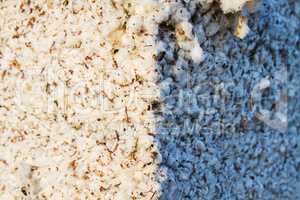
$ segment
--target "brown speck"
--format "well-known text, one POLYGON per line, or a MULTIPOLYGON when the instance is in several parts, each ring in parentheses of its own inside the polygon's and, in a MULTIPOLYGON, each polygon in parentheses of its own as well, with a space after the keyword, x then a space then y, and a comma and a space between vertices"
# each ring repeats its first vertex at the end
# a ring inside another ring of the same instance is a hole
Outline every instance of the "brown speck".
POLYGON ((47 94, 50 94, 50 84, 48 82, 46 85, 46 89, 45 89, 47 94))
POLYGON ((21 189, 21 191, 25 196, 29 195, 27 193, 26 187, 24 185, 21 189))
POLYGON ((116 184, 115 183, 114 187, 118 187, 122 184, 120 183, 116 184))
POLYGON ((4 70, 1 76, 2 80, 4 79, 7 73, 7 72, 8 71, 4 70))
POLYGON ((240 124, 242 129, 242 130, 246 130, 248 127, 248 119, 247 121, 246 117, 242 117, 240 124))
POLYGON ((38 170, 39 167, 37 166, 31 166, 30 170, 33 172, 34 171, 38 170))
POLYGON ((11 61, 9 65, 9 66, 17 69, 20 70, 21 65, 20 64, 16 59, 15 59, 11 61))
POLYGON ((45 15, 45 11, 41 11, 39 14, 39 16, 44 16, 45 15))
POLYGON ((130 123, 131 122, 129 117, 128 112, 127 106, 125 106, 125 116, 123 120, 125 122, 130 123))
POLYGON ((32 43, 30 42, 25 42, 25 46, 29 48, 33 47, 32 46, 32 43))
POLYGON ((5 191, 6 187, 7 186, 3 185, 0 190, 3 191, 5 191))
POLYGON ((96 144, 99 145, 106 145, 106 142, 101 142, 103 141, 96 140, 96 144))
POLYGON ((154 136, 155 136, 155 134, 151 132, 148 132, 147 135, 154 136))
POLYGON ((20 34, 16 32, 12 37, 14 39, 16 39, 20 37, 20 34))
POLYGON ((86 56, 85 59, 85 61, 89 62, 87 61, 92 61, 92 57, 90 56, 86 56))
POLYGON ((71 47, 76 48, 80 48, 82 44, 82 41, 78 41, 71 47))
POLYGON ((117 9, 116 2, 113 0, 111 0, 111 3, 114 8, 117 9))
POLYGON ((100 193, 101 192, 108 190, 108 188, 104 188, 103 186, 100 186, 99 191, 100 189, 100 193))
POLYGON ((138 34, 138 35, 142 35, 146 33, 146 30, 144 26, 142 26, 139 31, 138 34))
POLYGON ((114 100, 112 99, 114 98, 110 98, 107 94, 108 93, 104 93, 106 92, 102 90, 101 93, 104 97, 106 97, 112 104, 114 100))
POLYGON ((69 163, 69 169, 70 167, 73 171, 74 170, 78 167, 77 166, 76 160, 74 160, 69 163))
POLYGON ((161 61, 164 57, 165 56, 165 52, 163 51, 161 52, 159 52, 157 56, 155 54, 154 57, 155 57, 157 61, 161 61))
POLYGON ((119 50, 120 49, 113 49, 113 54, 116 54, 119 50))
POLYGON ((67 6, 69 4, 69 0, 63 0, 62 4, 63 6, 67 6))
POLYGON ((136 81, 140 84, 143 84, 144 80, 143 77, 137 74, 135 76, 136 81))
POLYGON ((36 18, 35 17, 31 17, 28 22, 27 25, 28 26, 32 28, 36 20, 36 18))
POLYGON ((8 165, 7 161, 2 159, 0 159, 0 163, 2 163, 6 165, 8 165))
POLYGON ((23 14, 24 10, 25 11, 24 7, 24 3, 21 3, 19 8, 23 14))
POLYGON ((76 130, 80 130, 82 128, 83 124, 81 121, 80 123, 76 123, 71 127, 74 128, 76 130))
POLYGON ((151 200, 153 199, 156 193, 156 191, 154 191, 150 199, 151 200))
POLYGON ((95 172, 96 176, 101 177, 105 176, 103 175, 105 174, 101 171, 97 171, 95 172))
POLYGON ((137 160, 136 154, 138 150, 138 144, 139 140, 140 139, 136 138, 134 148, 133 146, 133 150, 130 154, 130 158, 134 160, 137 160))
POLYGON ((117 62, 113 56, 113 66, 114 68, 118 68, 119 66, 117 62))
POLYGON ((49 50, 50 53, 52 53, 55 48, 54 45, 55 47, 55 42, 54 40, 49 50))
POLYGON ((85 180, 89 180, 91 178, 86 174, 85 174, 81 177, 85 180))
POLYGON ((160 102, 156 100, 155 100, 151 102, 151 107, 153 110, 158 109, 159 109, 160 105, 160 102))
POLYGON ((156 152, 152 152, 152 155, 151 156, 154 161, 157 157, 158 155, 158 153, 156 152))

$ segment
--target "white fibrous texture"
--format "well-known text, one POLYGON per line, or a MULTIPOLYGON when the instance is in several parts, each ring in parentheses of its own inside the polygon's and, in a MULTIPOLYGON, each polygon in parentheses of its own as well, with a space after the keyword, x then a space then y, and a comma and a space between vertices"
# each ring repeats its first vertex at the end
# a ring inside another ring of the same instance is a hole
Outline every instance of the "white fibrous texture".
POLYGON ((106 200, 149 199, 159 195, 155 175, 157 168, 157 154, 153 139, 155 132, 150 103, 157 98, 159 91, 155 86, 153 79, 155 75, 155 62, 153 58, 155 51, 155 34, 156 16, 160 16, 157 6, 149 1, 142 6, 132 1, 130 6, 108 0, 82 3, 78 1, 48 1, 48 5, 41 1, 11 1, 1 2, 0 33, 0 66, 1 70, 0 127, 0 199, 21 199, 25 197, 31 199, 101 199, 106 200))
POLYGON ((221 0, 220 2, 222 10, 223 10, 225 14, 226 13, 240 11, 243 7, 246 2, 251 1, 249 0, 221 0))

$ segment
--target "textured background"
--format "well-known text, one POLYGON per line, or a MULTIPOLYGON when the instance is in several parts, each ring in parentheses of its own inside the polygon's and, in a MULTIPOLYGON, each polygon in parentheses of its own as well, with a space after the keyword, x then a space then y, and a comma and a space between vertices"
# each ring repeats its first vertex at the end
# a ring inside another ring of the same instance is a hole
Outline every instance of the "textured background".
MULTIPOLYGON (((300 1, 274 0, 264 0, 258 10, 252 13, 245 11, 224 14, 217 1, 209 5, 203 4, 213 0, 92 0, 88 1, 70 0, 5 0, 0 1, 0 200, 20 199, 35 200, 45 199, 64 200, 98 199, 105 200, 151 200, 254 199, 272 199, 295 200, 300 198, 299 75, 299 29, 300 1), (248 18, 249 34, 242 40, 233 35, 233 25, 240 13, 248 18)), ((244 2, 244 0, 221 0, 230 4, 244 2)))

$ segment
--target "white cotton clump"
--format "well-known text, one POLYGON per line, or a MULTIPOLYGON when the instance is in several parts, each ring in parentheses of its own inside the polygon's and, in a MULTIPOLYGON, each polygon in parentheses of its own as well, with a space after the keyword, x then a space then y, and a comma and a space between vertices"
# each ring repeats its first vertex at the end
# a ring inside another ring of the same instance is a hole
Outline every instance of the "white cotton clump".
POLYGON ((235 12, 241 10, 245 3, 249 1, 250 0, 221 0, 220 3, 221 3, 221 7, 224 12, 224 13, 235 12))
POLYGON ((271 83, 269 79, 267 78, 265 78, 261 80, 258 86, 260 90, 263 90, 269 87, 270 87, 271 83))
POLYGON ((199 64, 203 59, 203 51, 199 44, 197 36, 193 34, 193 27, 191 23, 187 21, 185 21, 178 23, 176 26, 176 37, 178 41, 179 46, 186 52, 186 54, 194 63, 199 64))
POLYGON ((193 43, 195 44, 191 50, 190 53, 191 59, 197 64, 199 64, 202 60, 203 62, 204 57, 203 55, 203 51, 198 42, 193 43))

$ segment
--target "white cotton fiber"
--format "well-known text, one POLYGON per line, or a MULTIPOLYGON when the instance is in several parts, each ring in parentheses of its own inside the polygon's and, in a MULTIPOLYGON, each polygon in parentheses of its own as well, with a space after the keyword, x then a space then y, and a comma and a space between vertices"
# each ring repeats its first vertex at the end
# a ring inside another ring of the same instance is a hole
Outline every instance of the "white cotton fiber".
POLYGON ((225 14, 226 13, 233 12, 241 10, 244 4, 248 1, 250 0, 221 0, 221 7, 225 14))

